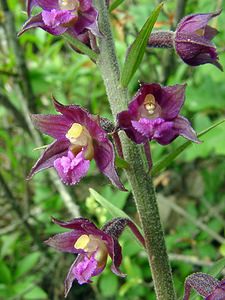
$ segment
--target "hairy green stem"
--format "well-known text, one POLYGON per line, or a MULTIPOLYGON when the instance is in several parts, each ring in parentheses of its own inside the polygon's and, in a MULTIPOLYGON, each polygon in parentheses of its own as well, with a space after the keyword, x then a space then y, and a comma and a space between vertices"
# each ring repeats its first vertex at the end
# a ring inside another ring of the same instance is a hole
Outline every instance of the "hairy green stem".
MULTIPOLYGON (((130 183, 141 221, 146 243, 146 248, 149 259, 154 285, 158 300, 175 300, 176 297, 173 285, 171 270, 166 249, 163 230, 161 225, 159 213, 155 195, 154 187, 150 175, 146 173, 142 159, 139 147, 133 143, 122 133, 121 138, 124 156, 129 165, 127 172, 127 176, 130 183)), ((103 79, 113 115, 115 120, 118 112, 127 108, 128 98, 128 93, 127 89, 121 87, 119 82, 120 74, 117 58, 115 52, 114 43, 109 22, 108 11, 106 4, 104 0, 96 0, 97 7, 99 12, 99 25, 103 37, 99 39, 99 45, 100 53, 97 62, 99 68, 103 79)))

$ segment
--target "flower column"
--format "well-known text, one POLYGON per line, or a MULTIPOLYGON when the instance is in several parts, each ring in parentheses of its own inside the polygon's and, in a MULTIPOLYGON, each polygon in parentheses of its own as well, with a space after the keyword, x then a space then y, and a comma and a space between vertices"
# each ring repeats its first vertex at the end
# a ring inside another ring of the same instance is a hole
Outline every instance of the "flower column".
MULTIPOLYGON (((121 139, 124 156, 129 164, 129 168, 127 171, 127 176, 130 183, 141 221, 145 237, 147 251, 153 277, 157 299, 162 300, 174 300, 176 297, 173 285, 172 276, 165 244, 164 235, 160 220, 154 189, 151 176, 145 172, 144 166, 138 146, 132 143, 125 135, 121 134, 121 139)), ((127 89, 121 88, 119 81, 120 74, 117 59, 115 52, 114 44, 109 22, 107 6, 104 0, 96 0, 97 7, 99 11, 99 22, 100 30, 103 36, 99 39, 100 55, 97 63, 104 81, 112 112, 115 120, 117 114, 123 110, 127 110, 128 96, 127 89)))

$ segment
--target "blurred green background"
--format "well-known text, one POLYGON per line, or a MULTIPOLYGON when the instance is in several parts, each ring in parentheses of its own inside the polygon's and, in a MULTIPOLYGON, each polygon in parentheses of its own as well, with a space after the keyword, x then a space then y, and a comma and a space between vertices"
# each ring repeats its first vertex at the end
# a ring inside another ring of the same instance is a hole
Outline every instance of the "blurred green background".
MULTIPOLYGON (((87 57, 73 52, 63 39, 52 36, 40 29, 29 31, 17 39, 16 35, 27 18, 25 11, 25 1, 7 0, 10 9, 7 13, 0 8, 0 187, 0 300, 22 299, 26 300, 63 299, 63 281, 74 258, 73 255, 60 253, 43 245, 42 241, 61 230, 51 222, 51 215, 64 221, 80 215, 91 219, 99 226, 111 218, 110 213, 98 203, 88 191, 89 186, 94 189, 116 206, 123 210, 138 223, 139 222, 131 194, 115 190, 93 165, 87 176, 77 186, 69 187, 63 186, 54 172, 46 171, 37 175, 29 182, 24 179, 42 151, 33 149, 51 142, 50 138, 39 134, 30 122, 29 113, 55 113, 51 101, 52 94, 63 104, 73 103, 83 105, 94 114, 111 118, 104 87, 99 72, 95 66, 87 57)), ((172 266, 177 293, 182 296, 185 277, 193 272, 206 271, 216 261, 225 256, 224 220, 225 212, 225 125, 222 124, 203 137, 201 145, 193 145, 185 150, 169 167, 154 178, 162 220, 164 225, 167 245, 172 266)), ((225 111, 225 75, 212 65, 206 65, 195 68, 187 67, 171 50, 157 49, 148 49, 140 68, 132 80, 130 87, 131 96, 138 90, 139 81, 167 84, 187 83, 186 101, 182 113, 191 120, 193 126, 198 132, 223 119, 225 111)), ((79 286, 76 282, 67 299, 106 300, 110 299, 123 300, 155 300, 153 285, 145 251, 125 232, 120 239, 123 251, 122 271, 128 275, 124 280, 111 273, 109 260, 106 270, 89 285, 79 286)), ((122 66, 127 48, 158 1, 148 0, 125 0, 111 15, 113 32, 116 39, 116 47, 122 66)), ((210 23, 220 31, 215 40, 220 56, 220 62, 225 68, 225 33, 224 29, 225 7, 224 1, 197 0, 173 1, 167 0, 154 29, 171 29, 184 14, 200 12, 210 12, 223 7, 223 13, 210 23)), ((184 142, 184 138, 179 138, 166 148, 152 142, 153 162, 157 161, 184 142)), ((120 170, 122 180, 126 184, 125 174, 120 170)))

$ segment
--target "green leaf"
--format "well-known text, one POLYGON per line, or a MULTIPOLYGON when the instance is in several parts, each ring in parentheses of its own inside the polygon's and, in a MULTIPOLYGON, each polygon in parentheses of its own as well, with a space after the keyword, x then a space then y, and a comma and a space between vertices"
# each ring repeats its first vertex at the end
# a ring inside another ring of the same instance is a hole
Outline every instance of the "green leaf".
POLYGON ((24 299, 29 300, 38 300, 36 299, 41 300, 48 299, 48 295, 47 294, 43 289, 38 286, 34 286, 31 290, 24 295, 24 299))
POLYGON ((4 263, 6 262, 0 261, 0 283, 8 284, 12 281, 12 277, 9 267, 4 263))
POLYGON ((123 67, 121 78, 121 84, 123 87, 127 87, 131 79, 135 73, 139 66, 141 62, 144 55, 147 44, 148 39, 150 35, 154 25, 158 17, 160 11, 164 3, 160 3, 152 13, 143 26, 141 30, 135 40, 130 47, 123 67))
POLYGON ((109 12, 111 12, 115 9, 123 2, 125 1, 123 0, 116 0, 114 1, 113 1, 109 8, 109 12))
MULTIPOLYGON (((134 222, 127 214, 117 207, 111 203, 103 197, 97 192, 94 190, 90 188, 89 190, 91 195, 95 198, 95 200, 109 212, 112 216, 116 218, 116 217, 127 218, 131 220, 136 226, 141 233, 142 233, 142 231, 138 225, 134 223, 134 222)), ((140 245, 139 241, 135 238, 136 242, 137 240, 138 245, 140 245)), ((132 237, 134 236, 133 234, 132 237)))
POLYGON ((104 297, 104 298, 111 297, 115 296, 117 294, 118 288, 118 279, 114 274, 110 273, 108 274, 103 274, 105 275, 101 276, 100 281, 99 288, 100 286, 101 295, 105 296, 104 297))
MULTIPOLYGON (((156 163, 153 167, 152 170, 152 176, 153 176, 157 175, 160 171, 168 167, 176 158, 179 155, 189 146, 193 143, 191 141, 187 141, 185 142, 171 153, 170 153, 167 155, 161 160, 157 162, 156 163)), ((225 122, 225 119, 224 119, 220 121, 211 126, 197 134, 198 137, 200 137, 204 135, 212 130, 218 126, 225 122)))
POLYGON ((4 284, 1 284, 0 282, 0 299, 10 299, 10 297, 12 294, 12 289, 9 289, 9 286, 4 284))
POLYGON ((15 272, 15 277, 17 278, 31 270, 37 263, 39 261, 41 254, 40 252, 35 252, 31 254, 22 259, 18 264, 17 268, 15 272))
POLYGON ((221 256, 225 256, 225 243, 221 245, 219 249, 221 254, 223 255, 221 256))
POLYGON ((126 218, 130 219, 130 218, 127 214, 117 207, 115 206, 103 197, 97 192, 95 190, 90 188, 90 190, 89 188, 90 193, 98 203, 102 206, 107 209, 107 210, 112 216, 113 217, 119 217, 126 218))
POLYGON ((123 169, 127 169, 129 166, 128 162, 118 156, 117 155, 115 161, 116 167, 123 169))
POLYGON ((210 266, 206 272, 208 274, 214 277, 218 276, 221 273, 225 266, 225 258, 223 258, 217 261, 211 266, 210 266))

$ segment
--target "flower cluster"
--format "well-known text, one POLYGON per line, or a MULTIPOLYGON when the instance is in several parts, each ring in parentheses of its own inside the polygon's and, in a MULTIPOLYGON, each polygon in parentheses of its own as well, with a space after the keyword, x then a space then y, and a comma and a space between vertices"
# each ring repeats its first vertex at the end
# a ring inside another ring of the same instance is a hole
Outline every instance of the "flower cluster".
POLYGON ((191 289, 193 288, 199 295, 203 296, 205 300, 224 300, 225 298, 225 279, 219 281, 213 277, 207 274, 203 273, 195 273, 189 276, 188 276, 185 282, 185 292, 183 300, 188 300, 190 296, 191 289))
MULTIPOLYGON (((54 142, 47 147, 30 172, 28 179, 38 172, 47 168, 54 167, 62 181, 66 184, 72 185, 78 183, 87 173, 90 165, 90 161, 94 159, 100 171, 109 178, 114 185, 123 190, 124 188, 117 175, 114 163, 115 155, 113 146, 106 133, 102 128, 103 124, 100 118, 93 116, 84 109, 75 105, 70 105, 64 106, 54 99, 53 102, 56 109, 60 114, 58 115, 45 115, 35 114, 31 115, 32 121, 37 128, 44 133, 56 139, 54 142)), ((179 85, 162 87, 158 84, 143 84, 129 105, 128 110, 118 114, 118 125, 120 129, 125 131, 128 136, 136 143, 145 143, 149 140, 154 140, 163 145, 169 144, 180 135, 194 142, 199 142, 195 133, 188 120, 179 114, 181 108, 184 102, 185 85, 179 85)))
POLYGON ((131 220, 124 218, 117 218, 113 219, 104 225, 102 229, 98 229, 92 222, 87 219, 82 218, 78 218, 67 222, 62 222, 53 218, 53 222, 64 228, 70 229, 72 231, 58 234, 48 239, 45 243, 50 246, 60 251, 65 252, 73 253, 78 255, 70 268, 65 281, 65 297, 67 296, 72 286, 74 280, 77 280, 79 284, 90 283, 92 277, 101 273, 105 268, 108 255, 112 260, 112 264, 111 268, 112 272, 121 277, 127 276, 119 270, 122 259, 121 248, 118 242, 119 237, 127 225, 131 229, 143 246, 146 245, 143 238, 136 226, 131 220))

